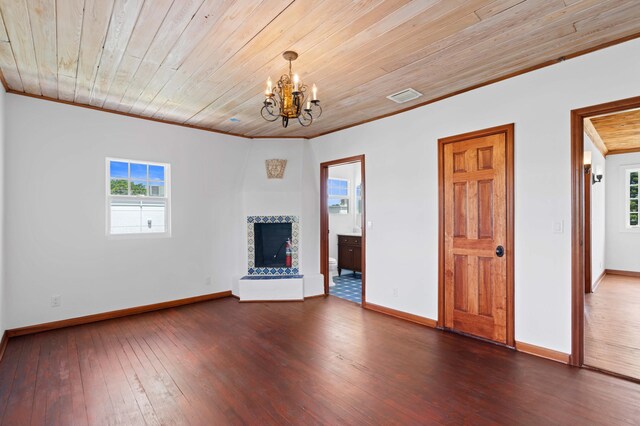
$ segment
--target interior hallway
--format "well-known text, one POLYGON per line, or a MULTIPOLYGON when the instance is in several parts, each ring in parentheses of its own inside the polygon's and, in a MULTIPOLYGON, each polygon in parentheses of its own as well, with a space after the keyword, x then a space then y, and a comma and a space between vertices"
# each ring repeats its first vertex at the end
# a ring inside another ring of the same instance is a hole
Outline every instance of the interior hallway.
POLYGON ((619 275, 607 274, 597 288, 595 293, 587 294, 585 298, 585 357, 584 361, 586 365, 640 379, 640 278, 619 275))

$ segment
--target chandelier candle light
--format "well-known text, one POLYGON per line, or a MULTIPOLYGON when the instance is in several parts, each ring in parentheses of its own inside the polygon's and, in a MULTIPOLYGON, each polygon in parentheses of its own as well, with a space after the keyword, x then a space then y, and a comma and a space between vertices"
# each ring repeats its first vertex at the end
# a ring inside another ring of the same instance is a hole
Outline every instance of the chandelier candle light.
POLYGON ((275 88, 270 77, 268 78, 266 87, 264 104, 261 110, 261 115, 266 121, 273 122, 277 120, 281 117, 283 127, 287 127, 290 119, 297 119, 302 126, 306 127, 312 124, 314 118, 319 118, 323 112, 317 97, 317 88, 314 83, 311 90, 311 99, 309 99, 308 88, 300 79, 298 74, 292 74, 292 69, 291 62, 297 59, 298 55, 295 51, 287 51, 283 53, 283 58, 289 62, 289 73, 282 76, 278 81, 275 88))

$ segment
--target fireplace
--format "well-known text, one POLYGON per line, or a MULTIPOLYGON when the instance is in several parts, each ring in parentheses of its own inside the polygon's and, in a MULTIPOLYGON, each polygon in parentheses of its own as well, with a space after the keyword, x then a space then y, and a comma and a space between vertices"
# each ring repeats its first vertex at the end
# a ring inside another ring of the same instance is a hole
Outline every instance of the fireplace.
POLYGON ((248 255, 248 274, 258 276, 282 276, 297 275, 299 271, 298 261, 299 225, 297 216, 247 216, 248 255), (285 262, 287 238, 291 240, 291 267, 287 268, 285 262))
POLYGON ((292 223, 254 223, 254 234, 255 252, 254 259, 256 267, 279 268, 286 267, 285 259, 286 251, 286 244, 292 237, 292 223))

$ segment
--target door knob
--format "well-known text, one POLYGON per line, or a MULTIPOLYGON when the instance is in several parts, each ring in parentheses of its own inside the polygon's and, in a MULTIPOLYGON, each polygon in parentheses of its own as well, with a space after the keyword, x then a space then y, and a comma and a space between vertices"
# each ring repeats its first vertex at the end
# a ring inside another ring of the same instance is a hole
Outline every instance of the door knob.
POLYGON ((504 255, 504 247, 500 245, 497 247, 495 252, 498 257, 503 257, 504 255))

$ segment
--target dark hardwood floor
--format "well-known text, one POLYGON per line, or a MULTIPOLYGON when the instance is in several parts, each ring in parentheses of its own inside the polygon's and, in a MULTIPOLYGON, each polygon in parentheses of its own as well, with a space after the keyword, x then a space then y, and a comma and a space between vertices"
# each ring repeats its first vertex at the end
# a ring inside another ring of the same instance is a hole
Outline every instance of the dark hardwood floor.
POLYGON ((4 425, 44 424, 205 424, 520 424, 637 424, 640 420, 640 385, 592 371, 570 367, 457 335, 441 332, 363 309, 352 303, 333 297, 307 300, 303 303, 263 303, 241 304, 229 298, 11 339, 0 367, 0 416, 4 425))

